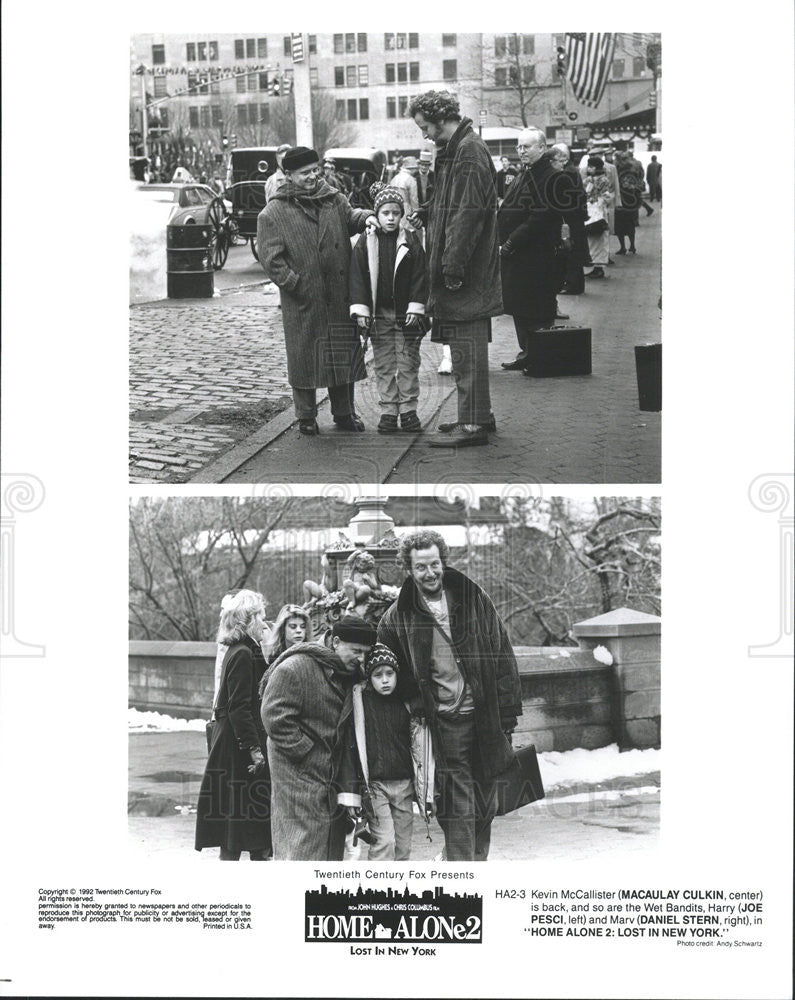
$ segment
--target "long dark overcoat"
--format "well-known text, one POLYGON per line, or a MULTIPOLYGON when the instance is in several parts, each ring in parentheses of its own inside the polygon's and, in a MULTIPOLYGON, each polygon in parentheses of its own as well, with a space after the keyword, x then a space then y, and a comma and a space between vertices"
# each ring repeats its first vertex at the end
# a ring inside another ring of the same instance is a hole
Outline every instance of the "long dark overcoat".
POLYGON ((250 750, 256 747, 266 753, 266 738, 259 714, 258 686, 265 669, 265 662, 259 645, 246 636, 242 641, 229 647, 222 669, 221 683, 216 703, 216 725, 197 804, 195 848, 199 850, 206 847, 223 847, 233 852, 271 850, 270 814, 270 781, 267 771, 254 778, 247 772, 251 761, 250 750))
POLYGON ((544 155, 520 174, 509 187, 498 214, 500 244, 510 243, 513 253, 501 257, 502 279, 502 295, 505 313, 547 325, 553 324, 556 313, 555 298, 565 275, 565 261, 556 257, 556 248, 560 243, 562 221, 577 210, 577 199, 571 178, 564 172, 555 170, 548 157, 544 155))
MULTIPOLYGON (((450 566, 444 570, 444 586, 447 593, 451 634, 457 662, 472 692, 477 740, 485 777, 493 777, 505 771, 514 759, 514 753, 503 731, 514 727, 518 716, 522 714, 521 690, 517 664, 510 640, 493 604, 483 590, 467 577, 450 566)), ((435 620, 427 608, 413 579, 407 578, 396 601, 383 616, 378 626, 378 639, 394 652, 399 662, 401 682, 412 680, 431 731, 435 754, 444 767, 444 758, 439 739, 434 688, 430 667, 435 620)), ((406 697, 412 696, 411 688, 405 687, 406 697)))
POLYGON ((293 196, 294 188, 288 183, 278 189, 258 217, 257 247, 259 259, 266 273, 280 290, 289 384, 297 388, 316 388, 362 380, 366 375, 361 345, 349 315, 349 296, 350 236, 364 229, 366 218, 374 213, 366 209, 353 209, 343 194, 322 181, 312 196, 293 196))
MULTIPOLYGON (((428 258, 430 294, 428 306, 435 319, 465 322, 499 315, 503 311, 500 289, 497 219, 496 173, 486 145, 473 131, 471 120, 464 118, 446 146, 436 154, 434 186, 427 213, 426 247, 428 258), (445 288, 445 278, 464 282, 459 290, 451 291, 445 288)), ((434 335, 435 340, 440 327, 435 326, 434 335)))
MULTIPOLYGON (((261 715, 268 737, 268 753, 272 782, 272 827, 275 860, 343 860, 346 812, 337 803, 340 773, 343 768, 343 756, 352 752, 347 732, 352 713, 351 680, 342 675, 342 664, 336 654, 322 644, 306 643, 289 648, 269 669, 261 706, 261 715)), ((349 762, 344 771, 350 774, 349 762)))

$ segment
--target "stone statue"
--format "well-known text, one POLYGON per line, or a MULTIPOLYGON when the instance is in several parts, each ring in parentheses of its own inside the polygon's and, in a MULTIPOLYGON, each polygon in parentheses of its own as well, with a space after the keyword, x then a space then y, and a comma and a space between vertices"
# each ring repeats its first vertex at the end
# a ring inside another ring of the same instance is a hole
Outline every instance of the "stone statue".
POLYGON ((318 600, 337 590, 337 571, 325 553, 321 560, 322 576, 320 581, 305 580, 303 586, 304 602, 308 603, 313 600, 318 600))
POLYGON ((381 588, 377 578, 374 556, 369 551, 357 549, 348 558, 345 563, 343 584, 342 588, 348 601, 346 611, 364 617, 372 597, 380 594, 381 588))

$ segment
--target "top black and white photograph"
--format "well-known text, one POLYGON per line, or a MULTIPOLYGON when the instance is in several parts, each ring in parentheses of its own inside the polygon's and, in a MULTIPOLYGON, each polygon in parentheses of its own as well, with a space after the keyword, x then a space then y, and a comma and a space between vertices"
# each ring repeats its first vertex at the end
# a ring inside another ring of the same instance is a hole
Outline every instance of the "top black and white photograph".
POLYGON ((428 484, 445 482, 631 484, 660 483, 661 389, 662 35, 647 33, 183 33, 131 36, 129 109, 130 273, 129 478, 135 484, 216 483, 428 484))

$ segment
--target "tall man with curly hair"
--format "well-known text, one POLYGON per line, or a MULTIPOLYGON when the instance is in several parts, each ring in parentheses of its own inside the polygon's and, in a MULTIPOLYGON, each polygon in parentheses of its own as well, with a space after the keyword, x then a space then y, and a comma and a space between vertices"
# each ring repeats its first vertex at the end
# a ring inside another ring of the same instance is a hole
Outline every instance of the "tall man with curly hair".
POLYGON ((429 91, 411 99, 407 112, 425 137, 437 145, 434 191, 428 206, 407 217, 412 226, 426 225, 426 250, 428 254, 430 296, 429 307, 434 319, 432 339, 450 344, 458 398, 458 421, 440 428, 444 432, 429 443, 434 447, 451 447, 488 444, 488 431, 496 429, 490 401, 488 358, 488 346, 491 336, 491 317, 502 313, 498 248, 496 174, 488 149, 475 133, 470 119, 461 117, 458 99, 447 91, 429 91))
POLYGON ((437 815, 445 837, 445 854, 448 861, 476 861, 488 859, 492 821, 496 810, 496 781, 514 760, 510 737, 522 712, 520 683, 515 656, 506 630, 487 594, 468 577, 447 565, 448 549, 443 537, 433 530, 420 530, 402 537, 399 558, 408 575, 396 600, 379 622, 378 641, 389 647, 398 659, 403 695, 410 699, 412 708, 428 720, 436 761, 437 787, 437 815))

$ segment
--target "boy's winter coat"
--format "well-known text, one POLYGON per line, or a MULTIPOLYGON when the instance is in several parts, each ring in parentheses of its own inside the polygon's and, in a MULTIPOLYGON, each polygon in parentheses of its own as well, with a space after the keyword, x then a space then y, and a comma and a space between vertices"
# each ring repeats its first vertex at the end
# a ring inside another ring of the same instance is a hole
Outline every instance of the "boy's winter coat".
MULTIPOLYGON (((403 327, 408 311, 424 318, 427 295, 426 256, 419 238, 413 232, 401 230, 397 237, 397 249, 394 278, 395 315, 398 326, 403 327)), ((378 235, 375 231, 359 236, 353 248, 350 272, 350 313, 352 317, 361 316, 372 318, 375 314, 375 304, 379 273, 378 235)), ((425 319, 420 318, 420 329, 423 334, 430 326, 425 319)))

